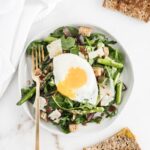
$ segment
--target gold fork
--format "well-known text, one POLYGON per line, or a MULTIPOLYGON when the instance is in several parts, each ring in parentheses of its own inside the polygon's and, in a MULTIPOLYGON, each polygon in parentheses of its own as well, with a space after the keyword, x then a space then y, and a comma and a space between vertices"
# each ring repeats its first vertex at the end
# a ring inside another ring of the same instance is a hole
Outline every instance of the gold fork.
POLYGON ((38 48, 36 49, 32 49, 32 78, 36 83, 36 93, 34 105, 35 107, 35 124, 36 128, 35 141, 35 150, 40 150, 40 131, 39 127, 40 121, 40 107, 39 109, 40 105, 39 99, 40 97, 40 79, 39 77, 41 73, 40 66, 41 64, 44 60, 44 51, 43 46, 38 46, 38 48))

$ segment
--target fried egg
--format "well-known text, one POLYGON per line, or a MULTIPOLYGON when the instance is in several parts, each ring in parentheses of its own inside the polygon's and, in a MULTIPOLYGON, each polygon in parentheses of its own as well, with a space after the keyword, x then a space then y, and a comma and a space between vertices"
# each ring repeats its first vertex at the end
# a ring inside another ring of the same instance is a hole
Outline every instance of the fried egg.
POLYGON ((80 102, 82 102, 86 100, 90 103, 94 105, 96 104, 98 95, 98 90, 96 78, 94 74, 93 70, 89 63, 84 59, 76 55, 67 53, 66 54, 62 54, 58 56, 54 57, 53 62, 53 71, 55 83, 57 87, 57 90, 63 95, 73 100, 80 102))

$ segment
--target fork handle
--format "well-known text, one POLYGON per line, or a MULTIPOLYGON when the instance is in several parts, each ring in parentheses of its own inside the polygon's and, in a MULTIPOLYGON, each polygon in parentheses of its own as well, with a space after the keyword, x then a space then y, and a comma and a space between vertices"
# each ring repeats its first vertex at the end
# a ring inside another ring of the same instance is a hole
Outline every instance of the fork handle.
POLYGON ((36 104, 35 107, 36 105, 35 110, 35 121, 36 133, 35 137, 36 135, 35 140, 35 150, 40 150, 40 125, 39 127, 40 121, 40 107, 39 109, 40 105, 39 99, 40 97, 40 82, 36 82, 36 91, 35 104, 36 104))

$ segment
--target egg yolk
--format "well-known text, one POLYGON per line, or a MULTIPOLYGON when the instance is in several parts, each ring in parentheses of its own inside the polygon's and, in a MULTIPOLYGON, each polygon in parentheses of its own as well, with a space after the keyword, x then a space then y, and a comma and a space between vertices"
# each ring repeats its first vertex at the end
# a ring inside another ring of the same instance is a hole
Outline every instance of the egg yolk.
POLYGON ((83 86, 87 81, 87 77, 86 72, 82 69, 78 67, 74 68, 70 68, 67 75, 66 75, 65 79, 57 84, 57 90, 62 94, 70 98, 70 99, 74 99, 76 96, 74 92, 74 90, 79 88, 83 86))

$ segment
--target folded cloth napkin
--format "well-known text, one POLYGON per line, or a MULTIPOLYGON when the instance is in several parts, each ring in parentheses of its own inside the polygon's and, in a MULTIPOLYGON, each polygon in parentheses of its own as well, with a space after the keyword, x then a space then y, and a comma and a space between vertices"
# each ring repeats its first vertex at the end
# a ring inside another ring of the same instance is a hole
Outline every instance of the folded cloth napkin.
MULTIPOLYGON (((0 28, 0 80, 0 98, 1 98, 9 84, 11 80, 19 62, 19 59, 21 55, 30 29, 33 22, 38 21, 42 19, 49 13, 52 11, 55 6, 60 0, 13 0, 16 2, 12 4, 9 11, 5 11, 4 8, 2 12, 0 10, 0 23, 1 21, 0 28)), ((0 7, 4 4, 2 0, 0 0, 0 7)), ((10 0, 7 0, 8 2, 12 0, 10 0)))

